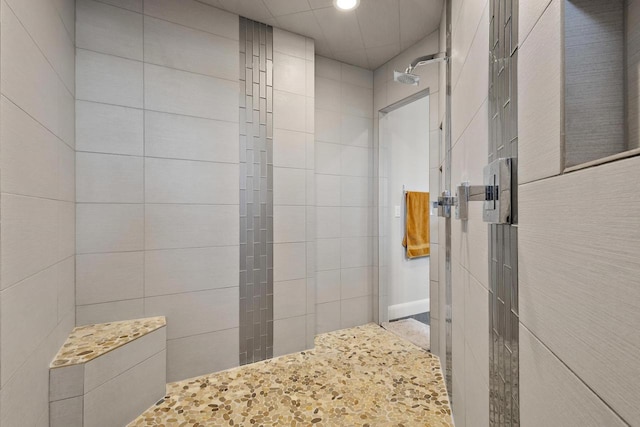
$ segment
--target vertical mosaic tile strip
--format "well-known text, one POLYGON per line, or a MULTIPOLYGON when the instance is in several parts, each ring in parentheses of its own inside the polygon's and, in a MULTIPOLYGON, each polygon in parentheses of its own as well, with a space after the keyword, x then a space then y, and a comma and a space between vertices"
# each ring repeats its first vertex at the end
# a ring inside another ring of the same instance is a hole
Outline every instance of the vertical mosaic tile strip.
MULTIPOLYGON (((490 426, 519 426, 519 343, 517 230, 517 182, 513 184, 512 217, 513 224, 490 224, 489 252, 490 256, 489 331, 490 397, 489 402, 490 426)), ((489 67, 490 84, 489 91, 489 151, 488 162, 505 157, 518 158, 517 101, 518 12, 518 0, 490 0, 490 47, 491 59, 489 67)))
POLYGON ((243 365, 273 357, 273 73, 273 27, 240 17, 240 65, 239 69, 240 89, 240 273, 239 281, 240 301, 240 329, 239 362, 243 365))

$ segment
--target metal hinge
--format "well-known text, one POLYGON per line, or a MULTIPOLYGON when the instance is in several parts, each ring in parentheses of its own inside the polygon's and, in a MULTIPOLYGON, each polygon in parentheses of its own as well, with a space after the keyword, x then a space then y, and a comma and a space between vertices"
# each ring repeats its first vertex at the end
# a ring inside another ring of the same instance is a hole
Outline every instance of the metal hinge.
POLYGON ((437 202, 434 202, 434 208, 437 208, 438 216, 447 218, 451 217, 451 207, 456 206, 457 202, 456 197, 451 196, 450 191, 444 191, 438 198, 437 202))

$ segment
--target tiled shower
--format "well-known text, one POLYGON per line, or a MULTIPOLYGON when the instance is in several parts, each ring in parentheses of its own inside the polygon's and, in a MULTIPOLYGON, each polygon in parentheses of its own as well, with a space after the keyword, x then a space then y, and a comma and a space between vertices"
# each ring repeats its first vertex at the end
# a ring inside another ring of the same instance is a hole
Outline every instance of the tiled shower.
MULTIPOLYGON (((614 82, 617 106, 592 102, 595 134, 607 141, 614 130, 619 138, 613 157, 598 158, 615 144, 592 144, 597 150, 585 167, 582 148, 566 138, 566 76, 566 67, 587 57, 565 55, 585 40, 564 20, 601 0, 446 1, 451 16, 430 16, 436 30, 410 42, 401 39, 371 47, 383 25, 367 36, 360 49, 338 51, 333 60, 324 56, 323 31, 344 29, 349 47, 354 47, 354 19, 333 19, 312 38, 278 28, 279 21, 266 16, 259 25, 211 5, 256 3, 230 0, 0 0, 0 423, 1 427, 49 425, 49 364, 74 326, 154 316, 160 323, 147 365, 167 374, 155 378, 161 392, 164 380, 174 381, 313 348, 317 334, 382 320, 380 302, 386 296, 379 282, 378 212, 379 111, 429 87, 430 193, 442 192, 441 177, 450 172, 452 184, 482 182, 489 142, 489 58, 491 2, 518 14, 518 122, 519 263, 519 404, 521 425, 635 425, 639 423, 638 340, 638 170, 637 54, 640 0, 614 0, 616 8, 594 10, 616 14, 616 55, 606 44, 592 63, 626 79, 614 82), (450 82, 444 64, 420 68, 421 87, 398 85, 392 75, 420 55, 445 51, 451 42, 450 82), (391 56, 387 63, 366 69, 345 63, 391 56), (451 127, 447 130, 447 96, 450 101, 451 127)), ((431 350, 437 355, 453 350, 446 369, 452 373, 453 414, 457 426, 489 425, 489 296, 488 229, 478 204, 471 206, 466 224, 452 219, 448 255, 444 222, 431 216, 431 350), (451 280, 452 301, 445 301, 445 277, 451 280)), ((428 2, 360 0, 384 9, 394 4, 418 10, 428 2)), ((290 0, 326 9, 327 17, 334 13, 332 0, 290 0)))

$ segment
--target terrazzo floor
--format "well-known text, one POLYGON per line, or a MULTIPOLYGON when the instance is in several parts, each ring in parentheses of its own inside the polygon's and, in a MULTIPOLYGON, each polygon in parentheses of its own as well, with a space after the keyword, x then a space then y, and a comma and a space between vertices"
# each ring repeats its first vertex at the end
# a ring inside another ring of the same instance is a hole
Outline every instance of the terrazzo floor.
POLYGON ((166 397, 150 408, 129 425, 134 426, 369 426, 416 426, 453 427, 451 412, 438 358, 376 325, 369 325, 318 335, 314 350, 284 356, 225 371, 168 384, 166 397))

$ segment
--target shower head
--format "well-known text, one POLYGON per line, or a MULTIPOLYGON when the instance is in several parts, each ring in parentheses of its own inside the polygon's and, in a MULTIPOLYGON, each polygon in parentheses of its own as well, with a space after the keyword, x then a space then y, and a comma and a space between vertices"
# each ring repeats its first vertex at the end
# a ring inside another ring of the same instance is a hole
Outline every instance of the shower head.
POLYGON ((394 70, 394 81, 405 84, 417 86, 419 82, 420 78, 420 76, 406 72, 399 72, 394 70))
POLYGON ((435 54, 419 57, 413 60, 410 65, 406 68, 404 72, 399 72, 394 70, 394 81, 405 84, 414 85, 418 85, 420 78, 418 75, 412 74, 412 71, 417 67, 433 63, 446 61, 448 58, 445 53, 441 52, 435 54))

